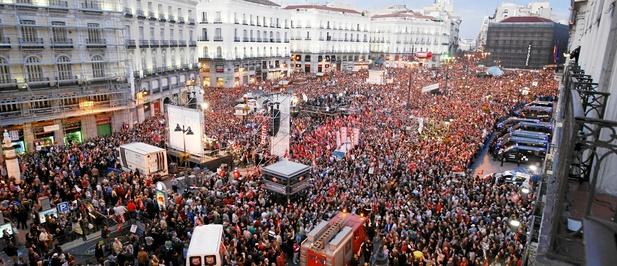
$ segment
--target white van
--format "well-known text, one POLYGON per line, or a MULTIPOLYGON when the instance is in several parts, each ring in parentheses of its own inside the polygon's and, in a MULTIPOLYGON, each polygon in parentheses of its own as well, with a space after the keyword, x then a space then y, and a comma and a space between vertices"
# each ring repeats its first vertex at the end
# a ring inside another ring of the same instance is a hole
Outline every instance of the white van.
POLYGON ((208 225, 201 225, 194 228, 187 254, 187 258, 186 265, 191 266, 205 266, 214 265, 218 266, 225 265, 224 259, 226 254, 226 249, 223 242, 223 225, 217 224, 210 224, 208 225))

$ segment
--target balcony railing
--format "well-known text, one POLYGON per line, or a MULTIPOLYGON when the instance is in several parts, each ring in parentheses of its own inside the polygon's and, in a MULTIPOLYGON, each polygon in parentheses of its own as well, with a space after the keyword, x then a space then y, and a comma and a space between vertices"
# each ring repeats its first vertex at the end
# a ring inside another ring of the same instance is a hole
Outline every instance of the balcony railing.
POLYGON ((139 43, 139 47, 142 48, 148 48, 149 46, 149 41, 147 40, 140 40, 139 43))
POLYGON ((100 3, 93 1, 86 1, 80 4, 82 9, 91 10, 99 11, 101 10, 101 6, 100 3))
POLYGON ((224 41, 223 40, 222 36, 215 36, 213 40, 213 41, 218 42, 224 41))
POLYGON ((154 47, 159 47, 159 41, 157 40, 151 40, 149 41, 150 47, 156 48, 154 47))
POLYGON ((195 47, 197 43, 195 42, 197 41, 191 41, 193 40, 189 41, 189 46, 191 47, 195 47))
POLYGON ((179 44, 178 45, 182 47, 187 46, 187 41, 185 40, 179 40, 179 44))
POLYGON ((20 47, 36 47, 43 48, 44 44, 43 38, 26 38, 28 39, 23 38, 19 38, 19 41, 20 47))
POLYGON ((146 17, 144 11, 140 9, 137 9, 135 13, 137 18, 140 19, 145 19, 146 17))
POLYGON ((171 23, 175 23, 176 21, 174 16, 173 15, 169 15, 168 17, 168 21, 171 23))
POLYGON ((243 40, 243 42, 249 42, 249 38, 248 37, 244 37, 243 40))
POLYGON ((68 8, 68 1, 64 0, 50 0, 49 3, 49 7, 55 8, 59 8, 66 9, 68 8))
POLYGON ((180 24, 184 24, 185 22, 185 21, 184 17, 180 16, 180 18, 179 16, 177 22, 180 24))
POLYGON ((130 8, 126 7, 123 9, 123 13, 125 17, 133 17, 133 10, 130 8))
POLYGON ((158 20, 161 22, 166 22, 167 20, 164 14, 163 13, 159 13, 158 16, 158 20))
POLYGON ((44 83, 49 82, 49 78, 45 77, 26 77, 25 79, 26 83, 44 83))
POLYGON ((557 125, 553 135, 557 146, 552 149, 545 164, 544 174, 552 185, 546 193, 547 202, 542 217, 540 234, 535 242, 539 244, 537 253, 542 253, 549 257, 580 265, 610 265, 598 257, 609 256, 614 259, 614 255, 604 254, 600 256, 595 255, 599 249, 614 253, 615 245, 610 243, 617 233, 617 212, 605 203, 611 200, 610 193, 602 193, 596 190, 602 187, 598 185, 604 182, 612 182, 609 164, 613 163, 617 158, 617 121, 604 120, 609 94, 601 91, 612 91, 608 88, 600 90, 599 85, 578 66, 573 64, 566 68, 563 77, 564 88, 560 90, 558 111, 555 117, 557 125), (580 227, 575 229, 569 225, 579 222, 580 227))
POLYGON ((170 40, 170 46, 175 47, 179 46, 178 45, 178 41, 176 40, 170 40))
POLYGON ((86 43, 88 47, 99 47, 106 46, 106 40, 104 39, 86 39, 86 43))
POLYGON ((223 21, 219 18, 217 19, 216 19, 212 22, 215 24, 221 24, 222 22, 223 21))
POLYGON ((199 39, 199 41, 209 41, 209 37, 207 36, 201 36, 199 39))
POLYGON ((240 38, 238 37, 234 37, 234 42, 240 42, 240 38))
POLYGON ((10 48, 11 46, 10 38, 6 37, 2 37, 1 39, 0 37, 0 48, 10 48))
POLYGON ((189 25, 195 25, 195 18, 188 18, 189 25))
POLYGON ((169 41, 167 40, 161 40, 160 43, 161 47, 169 47, 169 41))
POLYGON ((53 39, 53 38, 49 41, 51 41, 51 46, 56 48, 63 47, 73 47, 73 40, 71 39, 53 39))
POLYGON ((135 48, 136 46, 136 41, 131 39, 130 40, 126 40, 125 43, 126 47, 129 48, 135 48))
POLYGON ((148 11, 148 19, 151 20, 157 20, 157 19, 154 12, 152 11, 148 11))

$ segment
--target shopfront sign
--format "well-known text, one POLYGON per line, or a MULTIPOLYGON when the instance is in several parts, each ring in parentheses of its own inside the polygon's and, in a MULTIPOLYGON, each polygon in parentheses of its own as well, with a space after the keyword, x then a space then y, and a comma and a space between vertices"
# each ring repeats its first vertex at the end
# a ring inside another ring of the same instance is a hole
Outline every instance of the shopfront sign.
POLYGON ((60 125, 58 124, 53 124, 55 125, 44 126, 43 129, 44 132, 50 132, 60 130, 60 125))

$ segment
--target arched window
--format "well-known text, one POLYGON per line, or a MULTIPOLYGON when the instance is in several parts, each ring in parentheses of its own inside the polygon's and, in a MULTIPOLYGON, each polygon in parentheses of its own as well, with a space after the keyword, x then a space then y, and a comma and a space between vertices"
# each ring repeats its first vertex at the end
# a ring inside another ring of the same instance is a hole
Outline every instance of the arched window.
POLYGON ((100 78, 105 77, 105 66, 103 61, 103 57, 99 55, 96 55, 92 57, 92 65, 93 77, 96 78, 100 78))
POLYGON ((57 79, 60 80, 67 80, 72 78, 72 68, 71 61, 69 57, 64 55, 62 55, 58 57, 56 61, 57 65, 57 79))
POLYGON ((40 64, 40 58, 33 56, 26 58, 26 69, 27 75, 26 77, 28 82, 38 81, 42 81, 43 79, 43 73, 42 68, 40 64))
POLYGON ((0 84, 12 83, 11 78, 10 71, 7 60, 5 58, 1 57, 0 58, 0 84))

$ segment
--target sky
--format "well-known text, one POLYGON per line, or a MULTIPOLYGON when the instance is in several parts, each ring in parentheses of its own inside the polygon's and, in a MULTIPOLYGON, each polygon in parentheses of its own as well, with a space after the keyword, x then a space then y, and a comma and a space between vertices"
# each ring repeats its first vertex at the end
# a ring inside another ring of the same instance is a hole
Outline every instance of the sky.
MULTIPOLYGON (((488 16, 493 14, 496 7, 502 2, 506 2, 525 5, 534 0, 452 0, 455 14, 461 17, 462 21, 460 31, 460 38, 476 38, 479 31, 484 16, 488 16)), ((283 5, 292 4, 303 4, 307 3, 314 4, 323 4, 331 2, 336 2, 363 10, 379 10, 391 5, 400 4, 405 4, 409 8, 416 10, 432 4, 434 0, 337 0, 333 1, 319 0, 275 0, 273 1, 283 5)), ((564 21, 569 17, 570 0, 549 0, 554 16, 558 22, 564 21)))

